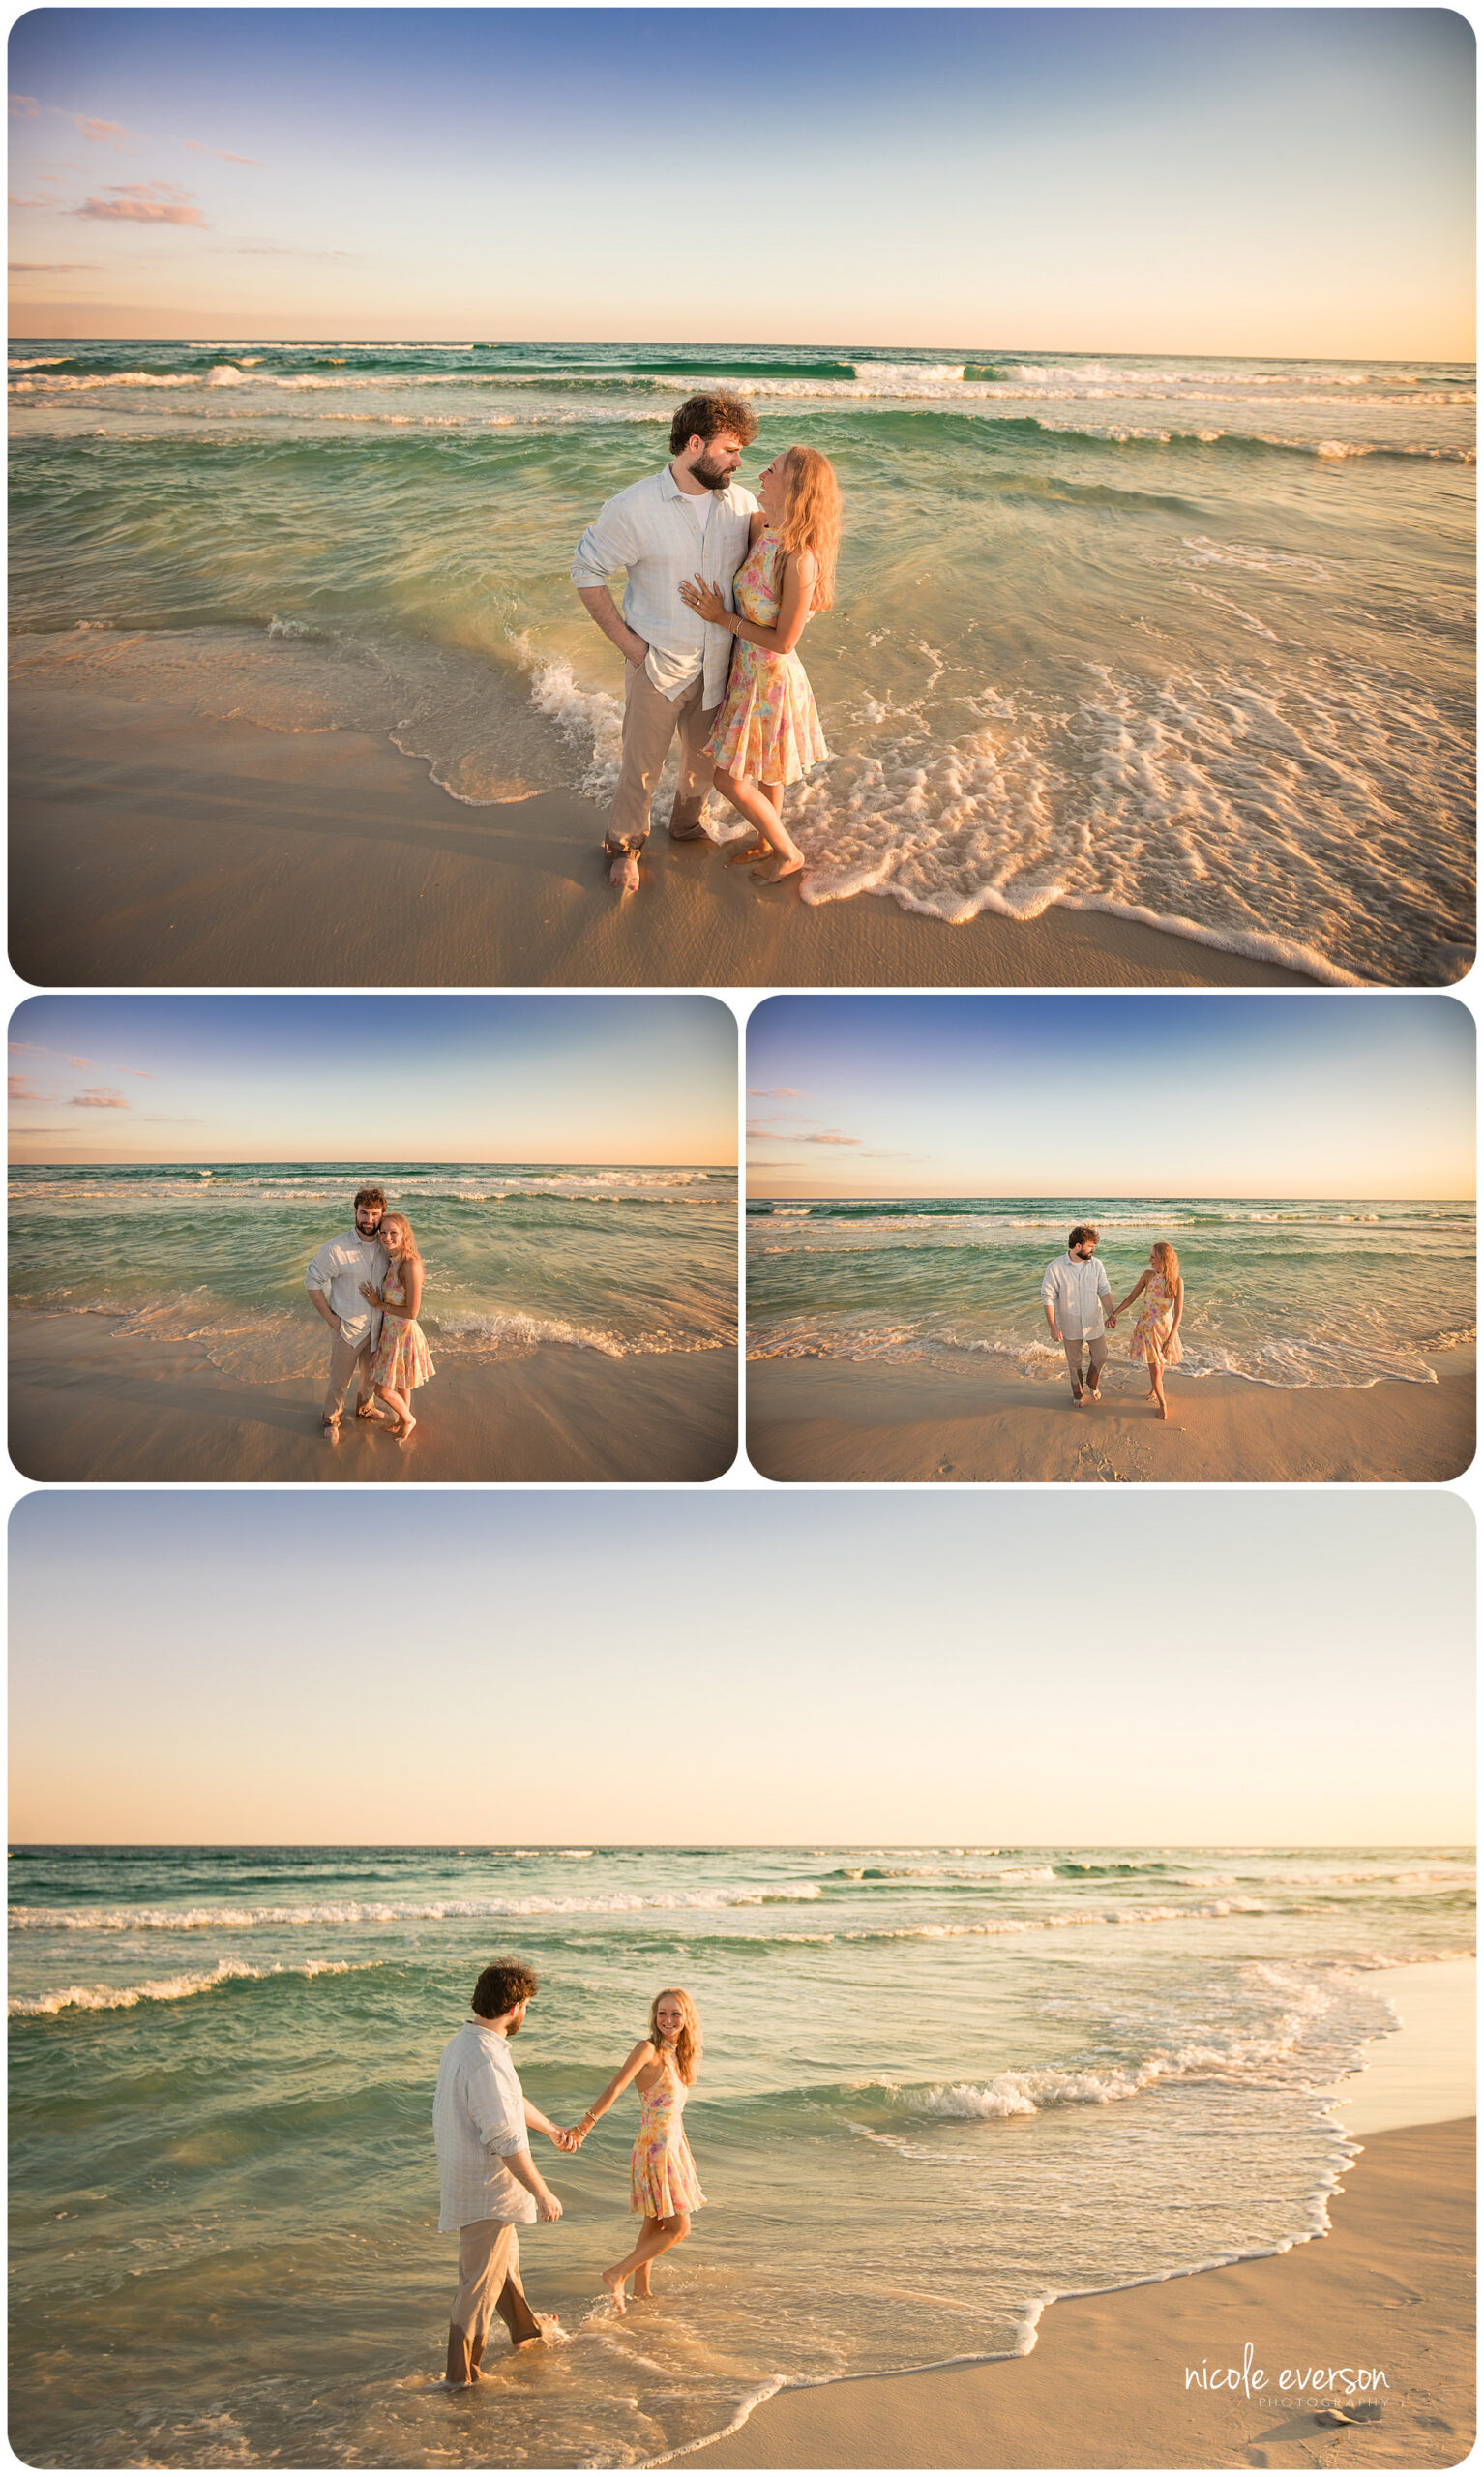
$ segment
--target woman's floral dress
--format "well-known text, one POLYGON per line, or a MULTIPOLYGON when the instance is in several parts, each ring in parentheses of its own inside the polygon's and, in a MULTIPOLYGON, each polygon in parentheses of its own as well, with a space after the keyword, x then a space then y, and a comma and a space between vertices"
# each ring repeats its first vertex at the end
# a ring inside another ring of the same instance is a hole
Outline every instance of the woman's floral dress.
MULTIPOLYGON (((727 695, 708 742, 707 752, 725 771, 758 782, 790 784, 801 779, 813 765, 828 757, 810 683, 797 652, 783 655, 760 649, 740 637, 735 639, 727 695)), ((743 617, 769 627, 777 620, 781 602, 774 582, 784 556, 775 531, 765 526, 734 580, 734 600, 743 617)))
POLYGON ((668 2057, 658 2082, 640 2094, 641 2111, 639 2130, 631 2157, 631 2210, 652 2218, 668 2218, 680 2211, 689 2214, 703 2206, 705 2200, 684 2133, 682 2115, 686 2092, 668 2057))
POLYGON ((1172 1336, 1170 1329, 1175 1302, 1162 1272, 1155 1271, 1150 1274, 1131 1341, 1131 1358, 1136 1360, 1152 1361, 1162 1365, 1177 1365, 1184 1356, 1177 1332, 1172 1336))
MULTIPOLYGON (((409 1390, 426 1383, 435 1372, 425 1335, 418 1322, 388 1314, 383 1317, 380 1338, 372 1360, 371 1385, 384 1385, 405 1397, 409 1390)), ((405 1286, 397 1287, 388 1278, 382 1292, 387 1304, 401 1307, 405 1301, 405 1286)))

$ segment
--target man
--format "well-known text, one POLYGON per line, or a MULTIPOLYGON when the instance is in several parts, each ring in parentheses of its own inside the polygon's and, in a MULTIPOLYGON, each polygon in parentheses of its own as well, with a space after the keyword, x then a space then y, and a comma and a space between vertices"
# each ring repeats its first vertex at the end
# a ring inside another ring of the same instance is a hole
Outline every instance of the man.
POLYGON ((374 1417, 370 1373, 381 1318, 361 1294, 363 1281, 379 1290, 391 1263, 376 1235, 387 1206, 381 1187, 368 1186, 356 1193, 353 1227, 326 1242, 309 1263, 305 1284, 317 1313, 332 1330, 329 1375, 322 1415, 323 1435, 337 1443, 345 1397, 353 1376, 357 1383, 357 1418, 374 1417))
POLYGON ((540 2130, 563 2149, 576 2146, 572 2133, 557 2130, 523 2095, 507 2042, 519 2033, 539 1985, 535 1971, 516 1959, 497 1959, 482 1972, 474 1988, 471 2018, 442 2051, 433 2106, 434 2137, 440 2176, 440 2232, 460 2232, 459 2285, 450 2322, 446 2380, 455 2387, 477 2382, 492 2312, 501 2314, 516 2348, 544 2339, 519 2281, 518 2225, 561 2218, 561 2206, 531 2161, 526 2129, 540 2130))
POLYGON ((731 394, 691 396, 672 417, 669 464, 608 500, 579 544, 570 575, 588 612, 627 661, 621 767, 604 849, 611 859, 610 881, 621 893, 638 890, 639 854, 648 837, 653 793, 677 729, 681 738, 681 766, 668 830, 676 841, 696 840, 715 767, 703 751, 725 695, 732 646, 730 630, 705 622, 680 600, 679 583, 700 571, 720 582, 725 607, 731 610, 731 579, 748 552, 750 522, 758 502, 731 480, 758 428, 750 406, 731 394), (628 571, 622 616, 613 603, 607 580, 619 567, 628 571))
POLYGON ((1116 1329, 1116 1316, 1105 1313, 1104 1301, 1113 1298, 1105 1268, 1095 1252, 1100 1235, 1092 1225, 1079 1225, 1070 1232, 1066 1253, 1047 1266, 1040 1294, 1053 1339, 1064 1348, 1075 1407, 1082 1408, 1084 1400, 1083 1351, 1086 1348, 1085 1398, 1098 1402, 1101 1372, 1108 1354, 1105 1332, 1116 1329))

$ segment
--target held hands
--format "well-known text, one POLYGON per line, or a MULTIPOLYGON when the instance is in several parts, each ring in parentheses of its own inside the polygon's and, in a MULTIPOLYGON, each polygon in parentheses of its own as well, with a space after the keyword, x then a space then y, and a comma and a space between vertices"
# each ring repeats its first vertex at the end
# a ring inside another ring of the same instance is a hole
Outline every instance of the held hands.
POLYGON ((564 2153, 573 2154, 579 2150, 584 2135, 582 2130, 577 2127, 565 2128, 553 2128, 550 2137, 555 2145, 564 2153))
POLYGON ((711 624, 728 625, 731 615, 726 609, 719 582, 708 584, 698 571, 694 579, 683 581, 679 587, 679 594, 686 607, 711 624))

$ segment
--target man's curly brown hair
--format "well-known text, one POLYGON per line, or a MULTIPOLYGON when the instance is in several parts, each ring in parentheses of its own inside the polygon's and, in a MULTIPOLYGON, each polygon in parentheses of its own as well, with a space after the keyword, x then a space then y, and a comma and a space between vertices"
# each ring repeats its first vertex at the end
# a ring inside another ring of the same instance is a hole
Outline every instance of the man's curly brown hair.
POLYGON ((483 2019, 498 2019, 518 2005, 536 1996, 539 1986, 538 1975, 530 1966, 513 1958, 503 1957, 490 1964, 479 1976, 471 2000, 472 2012, 483 2019))
POLYGON ((751 445, 757 433, 758 422, 750 405, 730 393, 701 393, 691 396, 677 410, 670 425, 669 444, 672 457, 682 453, 694 435, 707 442, 723 432, 732 433, 743 446, 751 445))

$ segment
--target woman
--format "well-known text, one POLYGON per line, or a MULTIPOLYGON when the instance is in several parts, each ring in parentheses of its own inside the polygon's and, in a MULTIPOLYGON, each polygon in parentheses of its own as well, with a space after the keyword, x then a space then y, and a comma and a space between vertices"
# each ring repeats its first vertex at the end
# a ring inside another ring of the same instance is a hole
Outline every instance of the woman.
POLYGON ((766 862, 752 874, 761 883, 773 883, 803 869, 803 855, 782 825, 784 789, 828 756, 809 681, 794 648, 811 614, 832 607, 842 517, 834 468, 816 450, 795 445, 775 459, 758 480, 761 512, 751 519, 749 555, 734 579, 735 612, 726 609, 718 583, 708 587, 700 576, 679 587, 688 608, 709 622, 730 628, 736 640, 726 698, 706 750, 716 760, 714 785, 756 831, 757 840, 730 858, 766 862))
POLYGON ((1149 1267, 1127 1297, 1113 1312, 1115 1319, 1143 1293, 1145 1300, 1136 1324, 1131 1344, 1131 1358, 1146 1362, 1150 1380, 1150 1396, 1158 1418, 1169 1419, 1163 1382, 1164 1367, 1180 1363, 1184 1354, 1177 1336, 1185 1300, 1176 1249, 1168 1241, 1157 1241, 1150 1250, 1149 1267))
POLYGON ((601 2275, 619 2314, 626 2313, 625 2281, 633 2275, 635 2298, 650 2296, 651 2262, 689 2236, 692 2214, 705 2203, 681 2121, 686 2093, 694 2083, 703 2045, 693 2000, 683 1989, 663 1990, 652 2004, 649 2035, 634 2047, 625 2064, 574 2130, 579 2145, 632 2080, 639 2092, 641 2110, 638 2135, 631 2155, 631 2210, 642 2215, 643 2224, 637 2244, 624 2258, 601 2275))
POLYGON ((401 1213, 384 1216, 377 1235, 391 1261, 382 1288, 362 1283, 362 1296, 384 1311, 380 1338, 372 1360, 371 1375, 374 1396, 396 1415, 390 1421, 383 1420, 401 1440, 409 1436, 418 1423, 411 1408, 410 1393, 435 1373, 427 1341, 417 1319, 423 1295, 424 1268, 409 1222, 401 1213))

